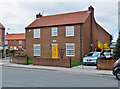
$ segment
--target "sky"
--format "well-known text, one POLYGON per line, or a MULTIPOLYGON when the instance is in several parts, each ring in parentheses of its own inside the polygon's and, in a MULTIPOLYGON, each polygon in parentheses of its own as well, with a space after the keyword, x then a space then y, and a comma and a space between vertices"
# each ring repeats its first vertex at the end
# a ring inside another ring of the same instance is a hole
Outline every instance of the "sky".
POLYGON ((115 42, 118 36, 118 0, 102 0, 100 1, 96 0, 97 1, 91 0, 84 0, 84 3, 83 0, 74 0, 74 3, 73 0, 43 0, 45 1, 41 0, 0 0, 0 21, 4 26, 6 28, 6 32, 11 33, 25 33, 25 27, 27 26, 36 19, 36 14, 41 13, 44 15, 42 16, 51 15, 52 15, 64 13, 74 12, 87 10, 90 5, 92 5, 94 8, 95 20, 108 32, 113 36, 113 42, 115 42))

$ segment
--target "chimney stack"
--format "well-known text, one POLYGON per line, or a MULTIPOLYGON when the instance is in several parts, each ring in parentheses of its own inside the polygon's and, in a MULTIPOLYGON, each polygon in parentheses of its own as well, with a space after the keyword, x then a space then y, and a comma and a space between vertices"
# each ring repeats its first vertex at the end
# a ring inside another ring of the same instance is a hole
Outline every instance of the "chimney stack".
POLYGON ((40 19, 42 17, 41 13, 40 13, 36 15, 36 19, 40 19))
POLYGON ((87 8, 89 9, 88 10, 92 12, 94 12, 94 8, 91 6, 87 8))

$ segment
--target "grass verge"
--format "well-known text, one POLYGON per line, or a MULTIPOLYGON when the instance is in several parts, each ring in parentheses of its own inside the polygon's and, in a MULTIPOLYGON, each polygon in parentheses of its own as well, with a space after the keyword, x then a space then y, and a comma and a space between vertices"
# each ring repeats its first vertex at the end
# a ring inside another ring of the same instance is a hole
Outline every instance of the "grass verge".
POLYGON ((71 67, 78 66, 84 64, 81 62, 71 62, 71 67))
POLYGON ((33 59, 28 59, 28 64, 33 64, 33 59))

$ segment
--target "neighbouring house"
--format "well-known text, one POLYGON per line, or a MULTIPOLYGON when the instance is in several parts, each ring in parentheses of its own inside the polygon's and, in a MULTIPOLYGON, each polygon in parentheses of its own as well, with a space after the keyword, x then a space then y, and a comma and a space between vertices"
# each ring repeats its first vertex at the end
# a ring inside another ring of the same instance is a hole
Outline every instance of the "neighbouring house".
POLYGON ((5 28, 0 22, 0 57, 4 55, 4 45, 5 33, 5 28), (1 55, 2 52, 3 55, 1 55))
POLYGON ((100 43, 105 43, 110 44, 111 39, 111 35, 95 21, 94 14, 94 9, 91 5, 89 8, 88 6, 88 10, 77 12, 68 13, 53 15, 46 16, 42 16, 40 13, 36 15, 36 19, 29 25, 25 28, 26 30, 26 52, 28 56, 29 59, 33 59, 33 57, 44 58, 60 59, 62 55, 64 60, 65 59, 71 58, 73 62, 74 61, 82 61, 82 58, 87 54, 92 51, 94 51, 97 49, 98 45, 98 41, 102 42, 100 43))
POLYGON ((24 50, 25 48, 25 34, 23 33, 13 34, 9 34, 7 33, 5 37, 5 39, 6 51, 7 49, 12 50, 24 50))

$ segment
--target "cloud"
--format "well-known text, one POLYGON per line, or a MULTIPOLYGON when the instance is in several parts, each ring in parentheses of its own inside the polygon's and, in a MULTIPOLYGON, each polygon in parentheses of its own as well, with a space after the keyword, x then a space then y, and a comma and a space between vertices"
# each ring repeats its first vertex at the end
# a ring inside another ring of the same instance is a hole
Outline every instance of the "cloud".
MULTIPOLYGON (((25 29, 23 29, 33 21, 35 20, 35 15, 40 12, 44 12, 43 15, 49 15, 65 13, 70 12, 74 12, 78 11, 87 10, 90 5, 94 5, 93 6, 95 10, 95 18, 98 23, 109 32, 112 34, 114 33, 114 34, 118 34, 117 32, 115 33, 113 31, 113 30, 118 28, 118 3, 116 2, 52 2, 53 0, 50 2, 39 2, 39 0, 20 0, 1 0, 0 3, 1 4, 0 7, 0 20, 3 25, 7 28, 10 28, 9 33, 21 33, 25 32, 25 29)), ((46 1, 48 0, 44 0, 46 1)))

